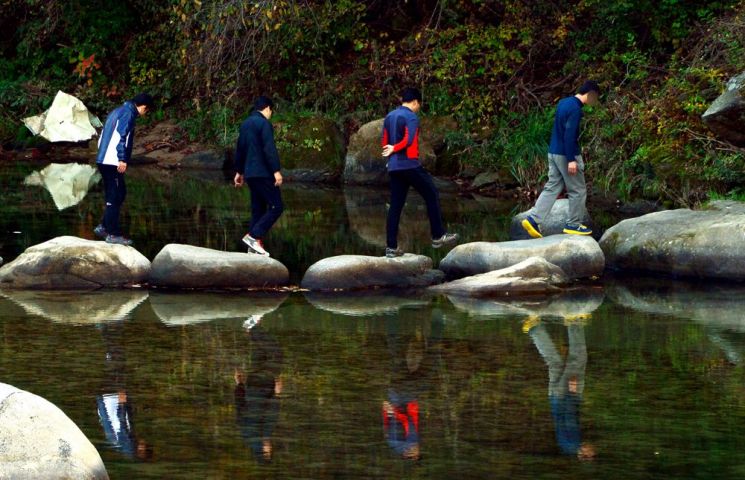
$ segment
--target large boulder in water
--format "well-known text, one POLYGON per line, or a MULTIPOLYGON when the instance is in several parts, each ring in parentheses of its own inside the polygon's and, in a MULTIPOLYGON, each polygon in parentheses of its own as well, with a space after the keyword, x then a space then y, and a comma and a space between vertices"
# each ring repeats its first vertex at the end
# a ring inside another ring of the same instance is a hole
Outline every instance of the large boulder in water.
MULTIPOLYGON (((381 136, 384 119, 378 119, 363 125, 350 139, 346 154, 343 175, 344 182, 352 184, 387 184, 388 180, 386 167, 387 159, 382 157, 381 136)), ((445 148, 445 135, 458 127, 453 117, 445 116, 443 117, 425 117, 421 118, 419 150, 419 159, 428 170, 435 174, 439 174, 437 162, 438 154, 445 148)))
POLYGON ((131 246, 109 244, 102 241, 93 241, 71 236, 62 236, 29 248, 16 259, 0 268, 0 288, 27 289, 88 289, 126 287, 142 284, 147 281, 150 271, 150 261, 131 246))
POLYGON ((317 262, 308 269, 301 283, 302 288, 317 291, 342 290, 354 290, 378 288, 407 288, 424 287, 441 282, 445 276, 441 272, 432 269, 433 262, 429 257, 418 255, 407 254, 396 258, 377 257, 357 255, 344 255, 327 258, 317 262))
POLYGON ((283 264, 272 258, 255 254, 219 251, 206 248, 180 244, 168 244, 154 258, 150 274, 150 285, 162 287, 193 289, 270 289, 286 285, 289 280, 289 272, 283 264))
POLYGON ((0 479, 64 479, 101 480, 109 478, 99 453, 77 426, 55 405, 38 396, 0 382, 0 479))
MULTIPOLYGON (((559 199, 554 204, 549 214, 544 220, 541 226, 541 233, 545 236, 563 234, 563 230, 569 218, 569 203, 568 199, 559 199)), ((525 240, 531 238, 520 223, 528 216, 528 210, 513 217, 510 228, 509 236, 511 240, 525 240)), ((593 224, 591 217, 584 207, 581 222, 592 228, 593 224)))
POLYGON ((467 277, 431 287, 431 291, 453 295, 476 297, 513 296, 555 293, 561 290, 559 286, 568 283, 568 279, 566 275, 560 268, 540 257, 531 257, 513 266, 502 269, 467 277))
POLYGON ((743 94, 745 87, 745 71, 729 80, 723 93, 713 102, 702 116, 704 123, 720 138, 741 146, 745 145, 745 97, 743 94))
POLYGON ((726 201, 713 202, 704 210, 681 209, 651 213, 637 218, 625 220, 606 231, 600 242, 609 267, 616 270, 630 270, 678 276, 735 280, 745 281, 745 203, 726 201))
POLYGON ((605 265, 603 253, 596 241, 588 236, 565 235, 561 234, 538 239, 503 242, 474 242, 456 246, 440 263, 440 269, 446 273, 449 278, 460 278, 510 267, 532 257, 540 257, 560 268, 570 279, 588 278, 602 275, 605 265))

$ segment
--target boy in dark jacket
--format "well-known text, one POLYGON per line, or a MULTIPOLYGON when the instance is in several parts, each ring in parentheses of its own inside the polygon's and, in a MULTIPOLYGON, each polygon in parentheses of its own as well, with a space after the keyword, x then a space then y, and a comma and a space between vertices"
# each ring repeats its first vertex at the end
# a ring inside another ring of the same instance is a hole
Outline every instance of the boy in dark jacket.
POLYGON ((284 208, 279 187, 283 184, 278 153, 275 143, 273 127, 269 121, 273 111, 273 101, 265 96, 259 96, 254 103, 254 109, 241 126, 235 156, 235 186, 239 187, 246 183, 250 189, 251 203, 251 219, 248 233, 242 238, 251 252, 266 256, 270 256, 263 246, 263 238, 281 215, 284 208))

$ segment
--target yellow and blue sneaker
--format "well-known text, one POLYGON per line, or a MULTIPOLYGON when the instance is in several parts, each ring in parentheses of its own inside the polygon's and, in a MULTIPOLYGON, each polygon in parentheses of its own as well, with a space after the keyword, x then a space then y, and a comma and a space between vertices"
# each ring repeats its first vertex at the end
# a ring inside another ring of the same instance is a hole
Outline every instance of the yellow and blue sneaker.
POLYGON ((568 223, 563 230, 563 233, 567 234, 578 235, 586 235, 584 236, 590 235, 593 233, 590 228, 582 224, 578 224, 574 225, 568 223))
POLYGON ((538 325, 541 321, 540 317, 535 315, 530 315, 524 320, 523 320, 521 328, 523 333, 529 333, 530 330, 538 325))
POLYGON ((540 231, 540 228, 536 221, 531 216, 527 216, 521 223, 522 226, 526 231, 532 238, 542 238, 543 236, 540 231))

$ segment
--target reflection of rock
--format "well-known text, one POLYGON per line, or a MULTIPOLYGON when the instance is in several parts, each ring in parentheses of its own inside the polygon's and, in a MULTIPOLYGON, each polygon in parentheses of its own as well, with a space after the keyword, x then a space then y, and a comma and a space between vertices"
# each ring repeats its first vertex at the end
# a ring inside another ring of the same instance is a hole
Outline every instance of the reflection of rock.
POLYGON ((312 265, 305 274, 301 286, 310 290, 352 290, 393 287, 405 288, 422 287, 438 283, 444 278, 442 272, 432 269, 432 260, 426 256, 407 254, 397 258, 376 257, 357 255, 344 255, 327 258, 319 261, 312 265))
POLYGON ((95 324, 123 320, 141 303, 148 297, 147 291, 138 290, 79 292, 53 292, 6 290, 3 295, 25 309, 28 314, 41 316, 53 321, 61 323, 82 324, 95 324))
POLYGON ((485 242, 477 242, 458 245, 440 262, 440 267, 450 278, 459 278, 505 268, 512 266, 531 257, 540 257, 557 266, 571 279, 584 278, 601 275, 605 266, 603 253, 595 240, 590 237, 567 235, 556 235, 538 239, 491 243, 485 242))
POLYGON ((62 236, 29 248, 16 259, 0 268, 0 288, 61 290, 68 289, 92 289, 104 287, 117 287, 130 286, 146 282, 150 271, 150 261, 132 247, 105 243, 100 241, 92 241, 70 236, 62 236))
POLYGON ((316 308, 343 315, 354 316, 363 316, 396 313, 400 308, 414 306, 427 306, 431 300, 423 297, 419 298, 414 295, 400 296, 387 292, 380 293, 372 292, 358 294, 305 293, 306 299, 316 308))
POLYGON ((58 407, 41 397, 0 382, 0 479, 78 479, 95 480, 109 478, 99 453, 77 426, 58 407))
POLYGON ((590 315, 602 305, 604 298, 604 292, 599 289, 578 289, 564 292, 560 294, 547 297, 527 298, 512 300, 503 299, 495 300, 479 299, 455 296, 447 297, 456 308, 475 316, 491 317, 510 316, 537 316, 545 319, 584 316, 590 315))
POLYGON ((265 315, 277 309, 286 299, 286 295, 273 295, 256 293, 236 295, 209 293, 192 293, 186 294, 153 292, 150 296, 149 302, 154 312, 163 323, 170 326, 192 324, 221 319, 238 318, 244 318, 256 315, 265 315))
POLYGON ((513 266, 477 275, 467 277, 432 287, 429 289, 436 292, 454 295, 476 297, 527 295, 538 294, 554 293, 560 290, 558 286, 568 282, 568 278, 560 268, 539 257, 531 257, 513 266))
POLYGON ((252 289, 273 288, 287 284, 289 280, 289 273, 286 267, 275 259, 254 254, 219 251, 201 247, 177 244, 169 244, 164 247, 153 260, 150 278, 151 285, 166 287, 203 289, 207 288, 226 289, 252 289))
POLYGON ((731 142, 738 145, 745 145, 745 99, 742 92, 745 87, 745 73, 742 73, 729 80, 726 86, 726 90, 713 102, 702 116, 704 123, 720 138, 731 142))
MULTIPOLYGON (((544 220, 541 226, 541 233, 545 236, 561 234, 569 218, 569 203, 568 199, 558 199, 544 220)), ((510 240, 516 240, 527 239, 531 238, 520 223, 528 216, 528 210, 513 217, 510 228, 510 240)), ((592 219, 585 208, 581 220, 584 224, 593 227, 592 219)))
POLYGON ((36 171, 27 176, 24 181, 24 185, 31 186, 40 186, 49 191, 58 210, 64 209, 78 204, 86 195, 91 187, 97 183, 101 177, 96 169, 88 165, 74 163, 64 164, 52 163, 40 171, 36 171))
POLYGON ((745 236, 745 202, 712 202, 707 210, 695 211, 684 209, 658 212, 623 221, 606 231, 600 242, 609 266, 614 269, 644 271, 679 276, 745 280, 745 251, 742 247, 745 236))
MULTIPOLYGON (((345 188, 344 195, 346 208, 351 230, 367 242, 382 249, 386 247, 386 220, 387 210, 386 205, 390 198, 390 193, 385 190, 372 190, 360 188, 345 188)), ((417 193, 412 191, 407 199, 407 208, 405 208, 400 222, 398 244, 403 250, 410 250, 414 243, 414 239, 427 239, 431 237, 429 221, 426 212, 426 206, 417 193), (416 210, 416 214, 412 214, 412 204, 416 210)))

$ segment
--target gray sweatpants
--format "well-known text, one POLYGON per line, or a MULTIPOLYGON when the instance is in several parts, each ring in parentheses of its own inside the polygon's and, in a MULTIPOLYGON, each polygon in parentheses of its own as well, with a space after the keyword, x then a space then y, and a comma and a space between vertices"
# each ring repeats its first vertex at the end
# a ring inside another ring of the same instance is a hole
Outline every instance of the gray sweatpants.
POLYGON ((581 223, 587 195, 584 173, 584 163, 581 155, 576 157, 578 172, 573 176, 569 174, 566 157, 562 155, 548 154, 549 173, 548 180, 535 205, 528 214, 540 225, 551 210, 557 198, 566 186, 569 204, 569 213, 568 224, 576 225, 581 223))

